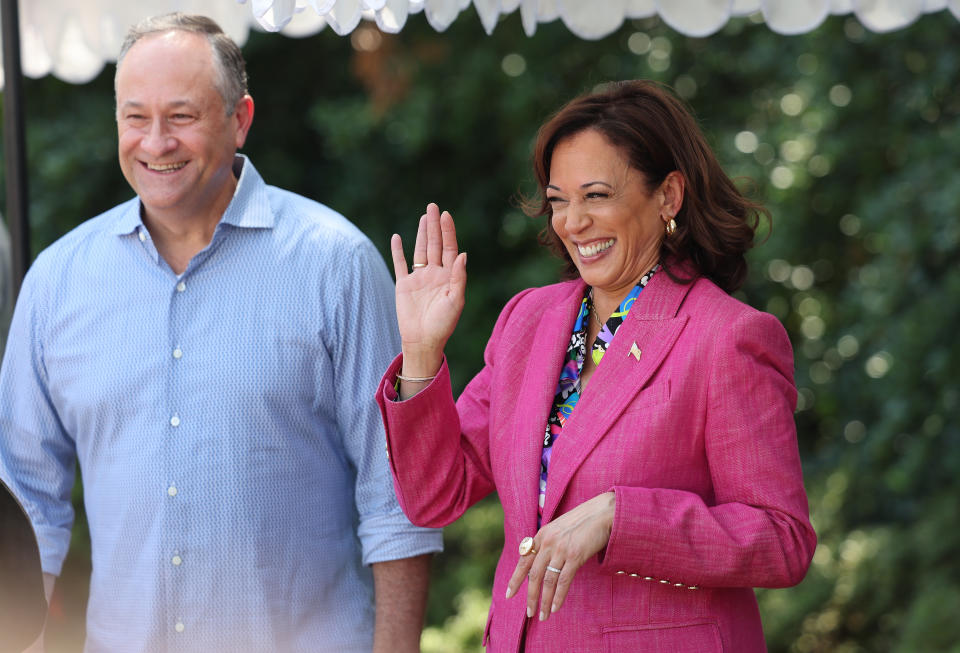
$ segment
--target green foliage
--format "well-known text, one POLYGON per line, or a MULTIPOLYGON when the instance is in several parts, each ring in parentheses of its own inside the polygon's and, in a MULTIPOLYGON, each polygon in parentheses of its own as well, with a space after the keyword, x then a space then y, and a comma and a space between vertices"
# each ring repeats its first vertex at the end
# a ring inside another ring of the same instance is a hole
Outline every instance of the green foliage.
MULTIPOLYGON (((362 40, 325 33, 301 41, 254 33, 245 49, 258 113, 246 149, 267 181, 323 201, 353 219, 385 253, 391 232, 399 232, 411 247, 416 221, 429 200, 451 210, 469 258, 468 305, 447 353, 459 388, 480 368, 484 344, 501 305, 520 288, 553 282, 560 267, 535 242, 542 223, 522 216, 516 198, 533 190, 528 155, 537 126, 565 100, 608 79, 644 77, 667 82, 689 101, 728 172, 749 178, 774 217, 771 235, 751 254, 752 271, 741 297, 783 319, 794 341, 800 402, 797 420, 815 526, 822 540, 809 575, 796 589, 759 592, 770 651, 922 652, 959 650, 960 624, 953 614, 960 603, 960 532, 952 526, 960 504, 959 349, 951 341, 960 317, 960 177, 956 172, 960 138, 960 51, 955 48, 958 23, 944 12, 890 35, 872 35, 851 18, 832 17, 808 36, 782 37, 745 17, 705 40, 680 37, 656 20, 633 21, 596 43, 574 39, 558 21, 525 38, 517 15, 507 17, 488 38, 474 17, 464 15, 444 34, 436 34, 416 15, 401 35, 362 40)), ((110 70, 87 86, 68 86, 50 78, 26 83, 34 251, 39 250, 74 224, 130 196, 116 162, 110 70)), ((447 552, 436 559, 424 645, 426 651, 478 650, 502 533, 502 512, 491 497, 447 530, 447 552)), ((68 568, 83 582, 84 535, 81 521, 68 568)))

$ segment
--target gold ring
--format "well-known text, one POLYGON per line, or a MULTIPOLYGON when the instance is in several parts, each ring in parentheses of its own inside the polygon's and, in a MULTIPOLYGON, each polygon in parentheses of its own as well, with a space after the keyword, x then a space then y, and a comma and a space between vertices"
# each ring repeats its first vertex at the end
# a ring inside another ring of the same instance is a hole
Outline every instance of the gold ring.
POLYGON ((534 541, 533 537, 527 536, 522 539, 519 545, 519 556, 525 556, 531 554, 536 554, 536 550, 534 546, 534 541))
POLYGON ((425 263, 413 263, 412 268, 414 269, 426 267, 428 265, 425 263))

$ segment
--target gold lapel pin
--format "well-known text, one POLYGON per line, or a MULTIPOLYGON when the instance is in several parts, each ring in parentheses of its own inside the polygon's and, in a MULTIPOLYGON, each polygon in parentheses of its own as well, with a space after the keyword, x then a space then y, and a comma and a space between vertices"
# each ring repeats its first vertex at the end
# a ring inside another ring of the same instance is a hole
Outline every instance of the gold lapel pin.
POLYGON ((636 342, 633 342, 630 349, 629 354, 634 356, 637 361, 641 360, 640 359, 642 354, 641 349, 637 346, 636 342))

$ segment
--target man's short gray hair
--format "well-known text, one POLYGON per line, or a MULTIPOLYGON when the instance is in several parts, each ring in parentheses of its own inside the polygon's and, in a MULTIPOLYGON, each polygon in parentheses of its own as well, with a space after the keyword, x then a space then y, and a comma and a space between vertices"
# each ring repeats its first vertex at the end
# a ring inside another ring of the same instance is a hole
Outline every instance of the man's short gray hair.
POLYGON ((128 52, 135 43, 146 36, 172 31, 180 31, 197 33, 203 35, 211 45, 217 77, 216 87, 224 102, 227 115, 231 115, 240 99, 248 93, 246 66, 239 47, 222 29, 216 22, 205 16, 177 12, 148 18, 129 28, 117 60, 117 71, 128 52))

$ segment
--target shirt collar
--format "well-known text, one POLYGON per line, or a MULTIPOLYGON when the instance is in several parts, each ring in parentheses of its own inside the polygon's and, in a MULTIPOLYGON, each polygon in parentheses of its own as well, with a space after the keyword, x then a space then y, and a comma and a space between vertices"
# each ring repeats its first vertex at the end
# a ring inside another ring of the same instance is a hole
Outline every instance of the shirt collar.
MULTIPOLYGON (((220 222, 239 228, 273 228, 275 221, 275 217, 269 203, 266 185, 254 166, 245 155, 237 154, 234 159, 233 170, 238 179, 234 195, 220 222)), ((127 203, 110 231, 116 235, 128 235, 144 227, 141 216, 141 202, 137 198, 127 203)))

